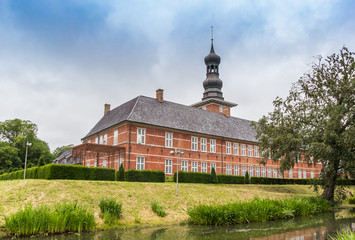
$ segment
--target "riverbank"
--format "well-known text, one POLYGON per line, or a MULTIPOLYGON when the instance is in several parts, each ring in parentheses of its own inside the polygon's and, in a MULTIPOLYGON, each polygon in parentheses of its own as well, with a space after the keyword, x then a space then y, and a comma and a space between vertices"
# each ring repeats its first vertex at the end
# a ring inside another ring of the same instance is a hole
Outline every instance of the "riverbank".
MULTIPOLYGON (((202 184, 179 184, 179 196, 176 196, 176 183, 144 183, 93 181, 55 180, 12 180, 10 181, 0 181, 0 225, 4 224, 4 216, 15 212, 29 202, 34 206, 41 204, 51 205, 65 201, 73 202, 76 201, 81 204, 86 206, 88 210, 94 212, 96 222, 99 228, 103 227, 103 222, 99 216, 100 211, 99 203, 102 198, 113 198, 122 203, 122 216, 119 222, 120 227, 129 227, 145 225, 161 225, 174 224, 187 221, 188 217, 186 210, 190 207, 200 204, 221 203, 219 204, 241 201, 245 201, 255 197, 277 199, 306 197, 317 196, 310 186, 300 185, 224 185, 202 184), (151 209, 151 201, 157 200, 165 209, 167 216, 163 217, 158 217, 151 209)), ((355 188, 350 188, 354 192, 355 188)))

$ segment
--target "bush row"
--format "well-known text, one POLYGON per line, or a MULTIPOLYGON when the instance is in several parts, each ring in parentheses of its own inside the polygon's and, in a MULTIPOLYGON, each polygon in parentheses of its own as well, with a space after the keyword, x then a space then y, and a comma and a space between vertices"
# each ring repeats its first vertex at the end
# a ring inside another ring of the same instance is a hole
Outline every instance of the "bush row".
MULTIPOLYGON (((94 168, 77 165, 63 165, 49 164, 41 167, 37 167, 26 169, 26 179, 63 179, 86 180, 96 180, 115 181, 115 169, 109 168, 94 168)), ((24 170, 18 171, 6 174, 0 175, 0 180, 23 179, 24 175, 24 170)))
POLYGON ((165 174, 163 171, 149 170, 128 170, 124 172, 125 181, 134 182, 165 182, 165 174))

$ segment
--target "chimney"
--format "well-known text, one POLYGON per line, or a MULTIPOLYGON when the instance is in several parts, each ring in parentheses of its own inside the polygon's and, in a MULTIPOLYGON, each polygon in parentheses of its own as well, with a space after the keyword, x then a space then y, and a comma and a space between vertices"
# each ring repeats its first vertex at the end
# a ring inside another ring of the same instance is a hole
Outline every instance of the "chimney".
POLYGON ((104 115, 106 115, 110 110, 110 104, 105 104, 104 107, 104 115))
POLYGON ((230 108, 228 107, 224 107, 223 109, 223 113, 226 117, 230 117, 230 108))
POLYGON ((159 90, 156 90, 156 99, 161 103, 163 103, 164 99, 163 98, 163 91, 165 90, 161 89, 157 89, 159 90))

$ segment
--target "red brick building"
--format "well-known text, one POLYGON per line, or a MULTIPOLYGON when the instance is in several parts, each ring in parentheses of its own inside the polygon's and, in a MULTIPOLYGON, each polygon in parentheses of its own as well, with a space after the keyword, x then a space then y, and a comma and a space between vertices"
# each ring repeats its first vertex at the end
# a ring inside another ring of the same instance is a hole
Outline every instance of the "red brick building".
MULTIPOLYGON (((73 159, 72 163, 79 163, 87 166, 112 167, 117 169, 122 162, 125 169, 132 169, 163 170, 168 177, 177 171, 177 161, 179 157, 179 170, 202 172, 210 172, 213 166, 218 174, 244 175, 247 170, 251 176, 297 178, 309 178, 318 177, 322 165, 310 166, 300 160, 293 169, 282 174, 278 170, 278 164, 269 159, 265 166, 259 164, 260 154, 256 133, 248 120, 230 116, 230 109, 238 104, 225 101, 221 90, 223 84, 219 77, 219 70, 220 58, 214 51, 212 41, 210 53, 205 57, 206 71, 206 79, 203 83, 204 91, 202 101, 188 106, 164 100, 163 90, 157 89, 156 98, 139 96, 111 110, 109 105, 105 103, 104 115, 99 121, 82 140, 83 144, 73 148, 73 153, 77 153, 73 159), (184 155, 171 154, 171 151, 181 150, 184 155), (107 145, 106 150, 101 150, 97 147, 107 145), (94 151, 92 145, 97 146, 94 151)), ((63 159, 58 158, 53 162, 60 163, 63 159)))

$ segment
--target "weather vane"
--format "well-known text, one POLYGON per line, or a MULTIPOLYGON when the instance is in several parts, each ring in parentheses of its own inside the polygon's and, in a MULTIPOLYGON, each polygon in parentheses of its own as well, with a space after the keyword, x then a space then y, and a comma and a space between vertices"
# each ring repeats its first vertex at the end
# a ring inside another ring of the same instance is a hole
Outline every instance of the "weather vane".
POLYGON ((213 26, 211 26, 211 41, 213 41, 213 26))

